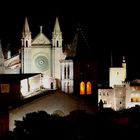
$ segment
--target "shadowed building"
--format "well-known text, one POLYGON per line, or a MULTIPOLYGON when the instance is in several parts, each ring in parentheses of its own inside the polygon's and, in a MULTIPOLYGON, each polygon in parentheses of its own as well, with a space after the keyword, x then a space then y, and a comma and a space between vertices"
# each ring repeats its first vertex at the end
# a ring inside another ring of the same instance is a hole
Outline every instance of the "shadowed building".
POLYGON ((42 94, 42 96, 30 99, 29 98, 24 100, 23 103, 22 103, 16 107, 14 107, 9 110, 9 129, 13 131, 14 125, 15 120, 22 120, 24 116, 28 113, 32 112, 45 111, 50 114, 56 114, 60 116, 66 116, 70 114, 70 112, 77 110, 83 110, 88 113, 94 114, 97 110, 97 108, 90 102, 88 102, 73 95, 68 94, 61 92, 63 91, 56 90, 51 92, 49 91, 44 94, 42 94))

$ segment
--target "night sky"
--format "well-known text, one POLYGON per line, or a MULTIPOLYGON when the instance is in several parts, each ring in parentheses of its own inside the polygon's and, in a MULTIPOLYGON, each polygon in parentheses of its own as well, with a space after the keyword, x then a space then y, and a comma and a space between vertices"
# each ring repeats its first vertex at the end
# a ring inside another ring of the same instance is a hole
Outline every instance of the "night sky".
POLYGON ((27 17, 28 19, 30 28, 32 32, 33 37, 37 35, 39 31, 39 26, 43 24, 43 31, 48 38, 51 38, 51 33, 52 33, 56 16, 58 16, 65 43, 69 43, 72 39, 76 30, 78 23, 80 23, 82 28, 83 33, 88 43, 91 48, 93 54, 97 59, 100 64, 101 68, 104 67, 105 71, 101 73, 105 76, 110 64, 110 52, 112 52, 113 58, 114 66, 120 66, 121 62, 122 56, 125 55, 128 63, 128 79, 140 78, 140 57, 139 53, 140 41, 140 22, 139 20, 140 14, 138 3, 126 2, 107 2, 81 1, 75 1, 73 0, 59 3, 55 1, 43 1, 41 0, 32 2, 26 1, 14 2, 16 3, 6 1, 1 4, 0 15, 0 36, 2 40, 4 50, 9 43, 10 48, 14 51, 19 47, 22 28, 23 28, 24 18, 27 17))

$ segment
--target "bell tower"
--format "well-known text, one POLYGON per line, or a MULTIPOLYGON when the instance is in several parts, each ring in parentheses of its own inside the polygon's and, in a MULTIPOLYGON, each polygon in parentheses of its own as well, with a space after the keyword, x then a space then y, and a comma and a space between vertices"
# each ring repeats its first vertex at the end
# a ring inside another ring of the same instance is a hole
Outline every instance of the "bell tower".
POLYGON ((25 20, 22 33, 22 40, 21 38, 22 43, 22 47, 30 47, 31 45, 31 32, 30 31, 28 21, 26 16, 25 20))
POLYGON ((31 66, 30 62, 30 58, 29 55, 27 55, 25 54, 30 54, 31 49, 30 48, 32 39, 31 38, 31 30, 30 32, 28 21, 26 16, 25 20, 22 33, 21 44, 22 45, 21 48, 20 56, 21 62, 21 73, 30 73, 30 64, 31 66))
POLYGON ((59 23, 58 18, 58 16, 55 21, 54 30, 52 34, 52 77, 55 77, 57 81, 57 82, 58 85, 57 85, 60 89, 60 81, 61 77, 60 74, 61 76, 60 67, 60 60, 64 59, 63 49, 62 47, 62 43, 63 39, 62 38, 62 34, 59 23))

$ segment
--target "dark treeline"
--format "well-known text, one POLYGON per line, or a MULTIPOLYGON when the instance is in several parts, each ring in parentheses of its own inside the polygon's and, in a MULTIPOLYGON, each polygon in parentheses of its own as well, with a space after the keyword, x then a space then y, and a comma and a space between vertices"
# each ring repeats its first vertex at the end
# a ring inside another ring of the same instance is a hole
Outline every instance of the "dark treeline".
POLYGON ((46 112, 44 111, 34 112, 27 114, 26 114, 25 118, 24 116, 22 121, 16 121, 15 119, 15 127, 13 131, 12 132, 8 132, 6 136, 2 139, 7 140, 26 140, 30 139, 39 140, 37 139, 44 140, 51 140, 55 139, 68 140, 94 140, 103 138, 108 139, 119 138, 123 139, 127 137, 131 138, 135 138, 140 130, 140 107, 138 106, 137 106, 135 107, 117 112, 111 109, 104 109, 106 108, 101 109, 95 114, 91 114, 84 112, 86 111, 79 110, 71 112, 68 116, 61 117, 58 115, 50 115, 46 112))

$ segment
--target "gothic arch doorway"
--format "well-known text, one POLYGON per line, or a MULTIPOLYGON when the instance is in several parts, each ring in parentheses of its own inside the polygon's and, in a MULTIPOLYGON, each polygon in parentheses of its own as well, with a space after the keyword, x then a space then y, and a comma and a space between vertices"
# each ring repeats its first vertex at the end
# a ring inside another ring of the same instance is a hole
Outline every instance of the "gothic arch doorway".
POLYGON ((85 93, 85 83, 82 81, 80 84, 80 95, 84 95, 85 93))
POLYGON ((91 94, 92 92, 92 85, 90 81, 88 81, 86 85, 87 94, 91 94))

